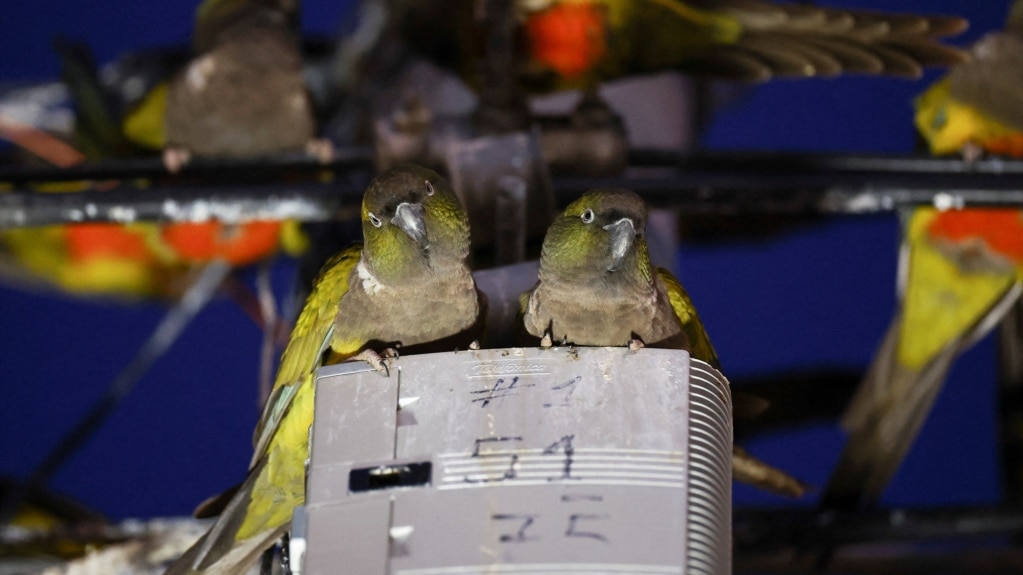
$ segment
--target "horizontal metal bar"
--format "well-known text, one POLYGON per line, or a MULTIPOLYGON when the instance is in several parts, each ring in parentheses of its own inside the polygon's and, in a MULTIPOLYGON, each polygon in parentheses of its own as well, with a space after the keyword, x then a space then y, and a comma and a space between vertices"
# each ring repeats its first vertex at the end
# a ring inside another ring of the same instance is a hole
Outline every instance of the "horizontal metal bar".
MULTIPOLYGON (((678 154, 636 151, 630 168, 621 176, 598 178, 559 176, 553 179, 559 205, 565 205, 588 188, 625 187, 639 192, 650 204, 682 207, 689 213, 804 213, 857 214, 889 211, 904 207, 931 205, 945 209, 968 207, 1023 207, 1023 161, 992 159, 969 163, 956 159, 767 153, 683 156, 678 154)), ((198 160, 177 176, 168 175, 158 159, 113 161, 62 169, 0 167, 0 183, 10 190, 0 194, 0 229, 75 222, 122 222, 135 221, 194 222, 215 219, 231 224, 260 219, 324 220, 355 217, 353 210, 372 174, 371 153, 361 147, 341 151, 336 161, 324 165, 302 156, 285 156, 257 161, 198 160), (77 181, 95 182, 87 191, 70 193, 44 193, 36 190, 39 185, 77 181)))

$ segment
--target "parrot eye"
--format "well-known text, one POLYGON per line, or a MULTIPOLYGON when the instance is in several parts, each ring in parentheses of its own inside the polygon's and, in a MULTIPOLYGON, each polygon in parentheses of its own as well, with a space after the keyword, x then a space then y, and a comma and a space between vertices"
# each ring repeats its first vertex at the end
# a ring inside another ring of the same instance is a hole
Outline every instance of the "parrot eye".
POLYGON ((581 219, 584 223, 588 224, 594 222, 595 215, 592 209, 587 209, 581 214, 581 219))
POLYGON ((368 212, 367 214, 370 222, 373 226, 378 228, 381 227, 383 222, 371 212, 368 212))
POLYGON ((427 191, 426 193, 428 197, 434 195, 435 191, 433 184, 428 180, 425 181, 427 191))

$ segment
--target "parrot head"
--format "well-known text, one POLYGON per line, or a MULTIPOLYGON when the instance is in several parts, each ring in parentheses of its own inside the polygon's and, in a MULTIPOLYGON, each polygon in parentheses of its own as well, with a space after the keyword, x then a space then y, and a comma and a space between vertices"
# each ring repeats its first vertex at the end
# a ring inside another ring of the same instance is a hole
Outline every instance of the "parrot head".
POLYGON ((198 55, 215 47, 222 32, 256 14, 275 23, 285 23, 291 30, 298 27, 298 19, 299 4, 298 0, 204 0, 196 10, 193 34, 193 48, 198 55))
POLYGON ((413 277, 422 268, 429 268, 423 271, 441 271, 451 266, 462 265, 469 253, 469 228, 468 219, 454 191, 445 179, 432 170, 412 165, 405 165, 384 172, 371 183, 364 196, 362 205, 363 249, 377 276, 384 281, 413 277))
POLYGON ((950 83, 947 77, 933 85, 915 101, 916 108, 915 123, 923 138, 927 141, 932 153, 936 155, 952 154, 960 152, 965 145, 973 139, 978 123, 975 113, 970 109, 958 103, 950 97, 950 83))
POLYGON ((541 275, 546 268, 564 278, 574 278, 582 280, 608 280, 615 275, 652 282, 648 251, 644 236, 647 213, 643 200, 632 191, 621 189, 590 190, 568 206, 549 228, 543 244, 541 259, 541 275))

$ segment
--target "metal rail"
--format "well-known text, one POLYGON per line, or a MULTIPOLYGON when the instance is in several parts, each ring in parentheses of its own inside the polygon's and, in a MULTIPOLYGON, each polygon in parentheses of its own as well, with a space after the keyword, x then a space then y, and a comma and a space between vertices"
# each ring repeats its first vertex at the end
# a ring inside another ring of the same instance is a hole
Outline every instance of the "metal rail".
MULTIPOLYGON (((1023 207, 1023 161, 992 159, 969 163, 956 159, 775 153, 709 154, 688 156, 665 152, 636 151, 631 154, 629 169, 619 177, 593 177, 557 176, 553 179, 559 205, 564 205, 585 190, 598 187, 627 187, 643 195, 650 204, 679 206, 691 213, 808 213, 859 214, 889 211, 903 207, 930 205, 945 209, 968 207, 1023 207)), ((255 161, 197 161, 177 176, 169 175, 157 158, 105 162, 64 169, 0 167, 0 206, 0 229, 75 222, 118 222, 137 221, 194 222, 215 219, 231 224, 260 219, 296 218, 309 221, 353 217, 363 190, 373 173, 371 150, 363 148, 343 149, 333 163, 321 164, 302 156, 286 156, 255 161), (78 193, 49 193, 37 191, 42 184, 93 182, 78 193)))

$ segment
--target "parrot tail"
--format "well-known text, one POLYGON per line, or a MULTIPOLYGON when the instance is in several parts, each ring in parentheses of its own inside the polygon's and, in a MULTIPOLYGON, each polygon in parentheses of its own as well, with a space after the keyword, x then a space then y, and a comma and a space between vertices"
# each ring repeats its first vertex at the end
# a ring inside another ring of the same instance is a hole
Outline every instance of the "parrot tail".
POLYGON ((736 481, 752 485, 773 493, 795 498, 800 498, 809 490, 810 486, 780 470, 756 458, 737 445, 733 445, 732 463, 733 477, 736 481))
POLYGON ((192 545, 188 550, 167 569, 164 575, 240 575, 246 572, 259 558, 262 553, 273 545, 290 527, 289 523, 269 527, 243 539, 238 539, 239 532, 246 519, 250 496, 257 479, 265 464, 265 457, 256 467, 251 470, 247 479, 239 488, 211 528, 192 545))
POLYGON ((864 379, 850 402, 842 419, 842 426, 850 436, 822 497, 822 506, 850 510, 875 503, 879 498, 910 448, 923 425, 956 357, 993 329, 1023 292, 1023 284, 1015 281, 968 332, 951 342, 922 368, 916 369, 899 363, 896 350, 899 340, 900 322, 894 322, 887 333, 864 379))

